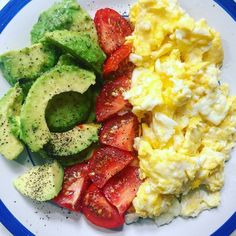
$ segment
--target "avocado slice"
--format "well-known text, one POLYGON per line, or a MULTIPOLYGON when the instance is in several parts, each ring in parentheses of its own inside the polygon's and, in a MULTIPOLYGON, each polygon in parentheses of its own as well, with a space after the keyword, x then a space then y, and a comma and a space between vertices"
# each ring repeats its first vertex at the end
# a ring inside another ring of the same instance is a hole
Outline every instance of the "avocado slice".
POLYGON ((12 106, 11 109, 8 110, 8 120, 10 125, 11 131, 15 137, 19 138, 20 132, 20 115, 23 102, 23 92, 18 83, 14 86, 14 90, 15 89, 17 94, 15 98, 12 106))
POLYGON ((53 162, 45 164, 41 166, 35 166, 30 169, 25 173, 16 179, 14 180, 13 184, 18 191, 22 194, 32 199, 39 201, 47 201, 52 199, 57 196, 60 191, 61 190, 64 176, 64 172, 62 167, 57 161, 53 161, 53 162))
POLYGON ((93 73, 79 68, 75 66, 67 66, 58 66, 46 73, 36 80, 36 81, 32 86, 29 92, 21 111, 20 122, 21 134, 21 138, 29 147, 31 151, 36 152, 43 148, 43 146, 53 137, 47 125, 45 117, 45 111, 47 107, 49 100, 54 96, 61 93, 72 91, 77 92, 82 94, 87 91, 91 84, 95 84, 96 77, 93 73))
POLYGON ((32 43, 38 42, 42 39, 46 32, 51 32, 57 30, 61 30, 65 29, 74 31, 83 32, 87 32, 90 36, 92 40, 97 41, 97 35, 93 20, 88 14, 85 10, 83 10, 76 0, 64 0, 55 4, 45 12, 41 13, 37 23, 33 27, 31 34, 31 39, 32 43))
POLYGON ((36 80, 28 79, 19 79, 18 84, 19 82, 19 85, 22 90, 23 96, 24 101, 25 99, 26 98, 31 87, 35 81, 36 80))
POLYGON ((78 63, 77 63, 75 58, 69 54, 64 54, 60 56, 58 61, 57 66, 66 65, 74 65, 78 66, 78 63))
POLYGON ((75 92, 69 92, 63 93, 56 95, 50 100, 46 109, 46 113, 45 115, 48 127, 51 132, 64 132, 69 130, 73 128, 77 124, 85 122, 88 117, 90 110, 91 106, 91 102, 90 97, 91 97, 89 89, 86 93, 82 94, 75 92))
POLYGON ((98 83, 96 83, 95 86, 94 86, 91 88, 92 92, 91 104, 91 108, 87 121, 87 123, 91 123, 96 121, 96 116, 95 112, 96 108, 96 102, 97 96, 98 96, 101 89, 101 85, 98 83))
POLYGON ((103 64, 106 58, 105 54, 104 53, 101 49, 98 43, 92 40, 90 36, 86 33, 82 32, 76 32, 65 30, 58 30, 60 31, 56 31, 49 33, 45 34, 45 38, 44 40, 50 44, 52 44, 58 47, 67 53, 71 54, 73 56, 82 64, 88 68, 94 71, 98 74, 101 74, 103 64))
POLYGON ((51 133, 51 139, 48 144, 46 144, 44 149, 48 154, 50 156, 59 157, 57 156, 63 157, 75 155, 86 149, 88 147, 93 143, 98 141, 98 132, 100 128, 100 125, 94 124, 82 124, 84 125, 79 125, 75 127, 71 130, 66 132, 60 133, 51 133))
POLYGON ((18 51, 11 51, 4 54, 0 56, 0 67, 6 80, 12 85, 16 84, 20 79, 24 80, 25 79, 30 79, 34 80, 35 79, 48 70, 56 64, 58 59, 55 49, 49 47, 39 43, 25 48, 18 51))
POLYGON ((17 85, 16 85, 8 91, 0 101, 0 153, 6 158, 10 160, 12 160, 18 157, 25 147, 23 145, 17 137, 19 128, 19 125, 17 116, 19 116, 22 100, 22 92, 21 88, 17 85))
POLYGON ((94 150, 96 150, 99 145, 98 143, 94 143, 89 146, 89 147, 82 151, 77 155, 62 157, 59 156, 55 157, 58 162, 63 166, 65 167, 70 166, 87 161, 88 160, 92 157, 94 150))

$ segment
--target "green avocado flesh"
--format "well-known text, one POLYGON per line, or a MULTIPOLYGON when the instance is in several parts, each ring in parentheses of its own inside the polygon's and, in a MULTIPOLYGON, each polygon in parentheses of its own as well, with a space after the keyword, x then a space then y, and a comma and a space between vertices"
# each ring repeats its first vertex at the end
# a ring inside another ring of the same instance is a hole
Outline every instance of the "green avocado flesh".
POLYGON ((34 26, 31 32, 31 41, 34 43, 38 42, 42 39, 46 32, 51 32, 57 30, 61 30, 65 29, 73 31, 81 32, 85 32, 89 34, 92 40, 97 41, 97 33, 93 21, 86 11, 81 8, 78 4, 76 0, 64 0, 55 4, 50 8, 46 11, 41 14, 37 22, 34 26))
POLYGON ((95 84, 96 77, 93 73, 79 68, 75 66, 58 66, 46 73, 36 80, 36 81, 32 86, 29 92, 21 111, 20 121, 21 135, 21 139, 30 147, 31 151, 36 152, 43 148, 44 145, 49 142, 52 137, 52 135, 48 127, 45 117, 45 112, 47 108, 48 102, 56 95, 63 93, 72 91, 77 92, 81 94, 85 93, 91 85, 95 84))
POLYGON ((46 145, 45 146, 45 150, 48 154, 50 156, 60 156, 62 157, 75 155, 79 153, 87 148, 93 143, 98 141, 98 132, 100 128, 100 125, 94 124, 82 124, 84 125, 79 125, 75 127, 71 130, 63 133, 51 133, 51 138, 50 142, 46 145))
POLYGON ((87 123, 91 123, 96 121, 96 116, 95 112, 96 108, 96 99, 100 92, 101 88, 102 87, 98 84, 100 83, 96 83, 96 85, 91 88, 92 92, 91 104, 91 108, 87 121, 87 123))
POLYGON ((88 34, 81 32, 75 32, 64 30, 59 30, 61 31, 56 31, 49 33, 45 34, 45 39, 49 44, 53 44, 61 49, 65 52, 70 54, 73 56, 81 63, 85 66, 99 74, 101 73, 103 64, 106 58, 105 54, 104 54, 99 45, 97 42, 91 40, 90 36, 88 34))
POLYGON ((57 196, 60 191, 61 190, 63 181, 64 173, 62 166, 56 161, 40 166, 36 166, 30 169, 25 173, 16 179, 13 183, 16 189, 22 194, 32 199, 39 201, 47 201, 52 199, 57 196))
POLYGON ((58 162, 63 166, 68 167, 66 166, 71 166, 76 164, 81 163, 90 159, 91 158, 94 151, 99 145, 98 143, 93 143, 87 148, 79 153, 79 154, 71 156, 61 157, 59 156, 55 157, 58 162))
POLYGON ((18 157, 25 147, 23 145, 17 137, 19 133, 19 116, 23 95, 22 97, 22 92, 18 85, 16 85, 16 86, 10 89, 0 101, 0 153, 6 158, 10 160, 12 160, 18 157))
POLYGON ((39 43, 26 48, 22 49, 18 51, 11 51, 4 54, 0 56, 0 67, 6 80, 12 85, 16 84, 19 80, 30 79, 34 80, 42 74, 54 66, 57 62, 58 58, 54 49, 39 43))
POLYGON ((77 63, 75 58, 69 54, 64 54, 62 55, 61 55, 58 61, 57 66, 66 65, 74 65, 78 66, 78 63, 77 63))
POLYGON ((81 94, 74 92, 70 92, 62 93, 53 97, 49 102, 46 111, 46 115, 45 115, 48 126, 51 132, 62 132, 67 131, 73 128, 77 124, 85 122, 89 114, 91 108, 90 91, 85 92, 87 93, 81 94))
POLYGON ((26 98, 31 87, 35 81, 31 79, 20 79, 19 82, 19 86, 21 87, 23 95, 24 101, 25 99, 26 98))

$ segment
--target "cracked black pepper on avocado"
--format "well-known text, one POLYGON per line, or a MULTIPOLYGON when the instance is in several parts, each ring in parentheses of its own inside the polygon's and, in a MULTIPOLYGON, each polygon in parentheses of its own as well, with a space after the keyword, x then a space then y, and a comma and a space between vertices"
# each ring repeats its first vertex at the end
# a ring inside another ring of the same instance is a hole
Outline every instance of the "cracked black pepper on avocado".
POLYGON ((37 166, 33 167, 30 169, 25 173, 16 179, 13 183, 17 190, 26 196, 39 201, 46 201, 51 199, 55 197, 60 192, 62 185, 64 173, 62 166, 56 161, 51 162, 53 163, 48 163, 41 166, 37 166))
POLYGON ((12 160, 18 157, 18 156, 23 151, 24 147, 22 143, 15 135, 12 131, 12 130, 16 128, 16 124, 9 120, 14 118, 14 119, 18 116, 18 112, 14 112, 20 110, 21 104, 22 92, 21 88, 17 85, 16 85, 10 89, 7 93, 0 101, 0 153, 6 158, 10 160, 12 160))
POLYGON ((97 41, 97 33, 94 24, 93 20, 85 10, 81 8, 78 4, 76 0, 64 0, 52 6, 52 7, 42 13, 39 18, 37 23, 33 27, 31 34, 31 39, 32 43, 36 43, 40 41, 44 37, 45 33, 50 32, 57 30, 62 30, 64 29, 72 31, 80 32, 84 32, 88 33, 92 40, 97 41))
POLYGON ((44 148, 47 153, 51 156, 63 157, 68 156, 76 155, 87 148, 93 143, 98 141, 98 132, 100 128, 100 125, 96 124, 82 124, 84 125, 79 125, 69 131, 61 133, 51 133, 51 139, 48 144, 46 144, 44 148))
POLYGON ((64 30, 59 30, 57 31, 56 31, 45 34, 45 39, 47 43, 50 43, 54 45, 67 53, 68 53, 74 56, 81 64, 90 69, 94 71, 98 74, 101 74, 103 64, 106 58, 105 54, 104 53, 101 49, 98 43, 98 42, 91 40, 90 35, 84 32, 76 32, 64 30))
POLYGON ((56 95, 62 93, 66 92, 73 91, 83 94, 93 84, 95 84, 95 75, 91 72, 81 69, 75 66, 58 66, 53 69, 36 80, 36 81, 32 86, 25 101, 22 108, 20 120, 21 126, 21 138, 30 148, 34 152, 36 152, 43 148, 43 147, 51 138, 51 134, 45 119, 45 111, 48 103, 51 98, 56 95), (43 96, 37 91, 44 91, 44 96, 43 96))
POLYGON ((0 69, 6 79, 12 87, 0 101, 0 153, 9 160, 16 159, 23 150, 25 144, 33 152, 37 152, 45 164, 34 167, 14 181, 14 185, 19 192, 28 197, 40 201, 46 201, 55 197, 61 189, 63 178, 63 166, 69 166, 89 158, 97 144, 100 125, 93 124, 95 111, 94 101, 100 86, 91 87, 96 83, 96 75, 101 73, 102 65, 106 57, 98 43, 97 33, 92 18, 78 4, 76 0, 63 0, 41 14, 31 33, 31 39, 34 44, 17 51, 7 52, 0 56, 0 69))
POLYGON ((58 57, 56 52, 54 48, 49 46, 39 43, 33 45, 29 47, 24 48, 18 51, 11 51, 4 54, 0 56, 0 67, 6 80, 13 86, 15 84, 20 80, 30 79, 34 80, 42 74, 47 71, 51 68, 57 63, 58 57))

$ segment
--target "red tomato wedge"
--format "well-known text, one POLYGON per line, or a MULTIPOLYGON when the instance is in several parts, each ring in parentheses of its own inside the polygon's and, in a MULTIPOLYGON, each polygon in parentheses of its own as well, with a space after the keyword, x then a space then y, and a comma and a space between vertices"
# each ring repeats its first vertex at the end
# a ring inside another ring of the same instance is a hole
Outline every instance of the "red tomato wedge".
POLYGON ((109 179, 124 168, 126 166, 135 158, 133 155, 128 152, 112 147, 108 147, 106 146, 104 147, 98 148, 94 153, 92 157, 88 162, 89 176, 92 181, 97 187, 102 188, 109 179))
POLYGON ((139 171, 137 167, 129 166, 128 166, 109 180, 104 187, 103 191, 105 196, 110 203, 116 207, 121 215, 129 208, 138 190, 138 189, 142 182, 139 177, 139 171))
POLYGON ((129 62, 129 58, 126 58, 125 60, 121 62, 117 71, 113 72, 106 77, 106 78, 110 78, 112 79, 120 77, 125 75, 127 78, 131 79, 133 71, 135 67, 133 63, 131 62, 129 62))
POLYGON ((96 28, 98 35, 100 45, 104 52, 108 55, 110 55, 122 45, 124 44, 126 36, 130 36, 132 32, 132 28, 129 22, 124 18, 117 12, 115 10, 108 8, 104 8, 106 9, 101 9, 96 12, 95 18, 94 20, 96 28))
POLYGON ((125 100, 122 93, 130 89, 131 84, 131 80, 124 76, 111 81, 107 82, 103 87, 96 101, 96 118, 98 122, 104 121, 105 120, 117 113, 124 110, 128 110, 131 108, 131 104, 126 100, 125 100))
POLYGON ((107 145, 111 146, 127 151, 133 151, 134 138, 137 136, 138 132, 138 122, 137 118, 134 114, 130 113, 128 113, 122 116, 117 116, 105 122, 102 127, 100 132, 99 139, 101 143, 107 145))
POLYGON ((88 176, 88 169, 86 164, 78 164, 71 167, 65 168, 64 175, 64 180, 61 192, 59 194, 56 198, 53 199, 53 202, 60 206, 68 209, 74 211, 79 211, 81 208, 81 200, 84 193, 90 183, 90 180, 88 176))
POLYGON ((102 192, 102 191, 93 184, 92 184, 88 189, 83 199, 83 212, 86 218, 92 223, 98 226, 106 228, 116 228, 121 227, 124 223, 124 219, 118 212, 116 208, 107 201, 102 192))
POLYGON ((124 44, 119 48, 112 54, 111 55, 106 61, 103 67, 103 72, 104 76, 106 76, 112 72, 114 72, 118 70, 121 63, 125 61, 128 58, 132 51, 132 45, 130 44, 124 44))

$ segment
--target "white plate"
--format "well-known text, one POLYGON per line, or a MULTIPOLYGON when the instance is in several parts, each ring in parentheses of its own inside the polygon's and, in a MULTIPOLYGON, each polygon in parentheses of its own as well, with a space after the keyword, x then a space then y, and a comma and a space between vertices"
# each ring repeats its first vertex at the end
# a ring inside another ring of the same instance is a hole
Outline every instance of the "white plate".
MULTIPOLYGON (((232 152, 232 159, 227 163, 225 171, 225 186, 222 191, 222 204, 216 209, 203 212, 198 218, 185 220, 180 218, 177 219, 169 225, 158 228, 150 221, 146 221, 128 226, 124 226, 122 231, 106 230, 95 227, 86 221, 83 216, 73 213, 68 215, 68 211, 59 208, 49 203, 37 203, 23 197, 12 187, 12 180, 24 171, 27 167, 31 165, 25 153, 20 160, 21 163, 8 161, 0 157, 0 198, 5 205, 20 222, 33 233, 40 236, 69 235, 87 235, 91 236, 100 235, 127 235, 131 236, 152 235, 156 234, 160 236, 169 235, 182 236, 189 235, 193 236, 204 235, 209 235, 221 226, 236 210, 236 152, 232 152)), ((222 80, 230 84, 231 94, 236 94, 236 82, 235 78, 236 72, 236 22, 221 7, 211 0, 179 0, 182 7, 196 19, 202 18, 206 18, 210 26, 221 32, 225 53, 225 59, 222 74, 222 80)), ((10 22, 5 29, 0 35, 0 54, 11 49, 19 49, 30 44, 30 30, 41 12, 51 6, 56 1, 52 0, 43 1, 41 0, 33 0, 24 7, 10 22)), ((128 13, 130 5, 135 0, 121 0, 117 1, 105 0, 80 0, 79 3, 93 16, 97 8, 110 7, 115 9, 122 13, 128 13)), ((5 16, 0 15, 0 28, 8 16, 19 10, 19 5, 24 4, 29 0, 15 0, 5 16)), ((0 221, 8 222, 9 227, 16 223, 10 216, 5 216, 6 212, 1 207, 0 201, 0 221)), ((1 97, 9 87, 8 83, 0 76, 0 93, 1 97)), ((21 227, 17 225, 15 231, 20 230, 14 235, 25 235, 20 233, 21 227)), ((233 4, 233 0, 221 1, 217 1, 227 5, 226 1, 233 4)), ((232 5, 235 9, 234 15, 236 18, 236 7, 232 5)))

